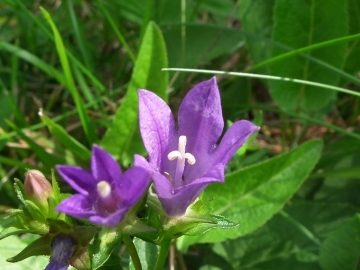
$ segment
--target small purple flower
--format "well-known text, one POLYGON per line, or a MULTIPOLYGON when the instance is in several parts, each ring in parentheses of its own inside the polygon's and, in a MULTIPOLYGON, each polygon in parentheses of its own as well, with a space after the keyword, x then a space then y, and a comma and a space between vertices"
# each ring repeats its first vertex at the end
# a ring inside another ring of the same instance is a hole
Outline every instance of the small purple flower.
POLYGON ((55 238, 52 244, 52 252, 50 262, 45 269, 46 270, 67 270, 69 265, 69 260, 73 255, 75 248, 75 243, 71 237, 65 236, 60 235, 55 238))
POLYGON ((67 183, 79 193, 68 198, 61 202, 57 207, 57 211, 62 212, 74 217, 88 219, 92 222, 100 225, 115 226, 122 222, 129 209, 141 198, 148 187, 150 182, 149 173, 141 167, 135 167, 128 169, 123 175, 117 162, 104 150, 95 144, 92 149, 91 164, 91 173, 79 167, 62 165, 56 167, 59 173, 67 183))
POLYGON ((226 165, 238 149, 244 144, 251 134, 260 129, 248 121, 243 120, 235 122, 224 135, 219 145, 219 140, 224 127, 220 96, 215 77, 209 80, 198 84, 186 95, 179 109, 177 126, 170 109, 166 103, 152 92, 145 90, 139 90, 139 110, 140 128, 143 141, 149 155, 149 162, 141 156, 135 155, 135 165, 148 169, 151 173, 158 196, 167 214, 174 217, 183 215, 190 204, 194 202, 207 185, 213 182, 224 182, 224 170, 226 165))

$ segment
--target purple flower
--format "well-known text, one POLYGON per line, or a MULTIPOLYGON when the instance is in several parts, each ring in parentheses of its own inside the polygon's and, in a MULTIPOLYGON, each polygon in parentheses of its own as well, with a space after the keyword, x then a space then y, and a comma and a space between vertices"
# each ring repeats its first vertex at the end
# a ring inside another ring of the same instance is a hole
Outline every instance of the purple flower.
POLYGON ((213 182, 224 182, 224 170, 226 165, 238 149, 243 145, 250 135, 260 129, 248 121, 243 120, 235 122, 224 135, 219 145, 219 140, 224 127, 220 96, 215 77, 209 80, 198 84, 186 95, 179 109, 177 126, 170 109, 166 103, 152 92, 145 90, 139 90, 139 108, 140 128, 143 141, 149 155, 149 162, 140 156, 135 155, 135 164, 148 169, 151 173, 158 196, 167 214, 174 217, 183 215, 190 204, 194 202, 207 185, 213 182))
POLYGON ((91 173, 79 167, 62 165, 56 167, 59 173, 67 183, 79 193, 68 198, 61 202, 57 207, 57 211, 62 212, 74 217, 88 219, 92 222, 100 225, 115 226, 123 220, 130 207, 134 205, 143 195, 149 185, 150 181, 148 172, 142 168, 138 167, 134 167, 128 170, 123 175, 118 164, 112 157, 112 156, 95 144, 92 149, 91 166, 91 173))
POLYGON ((67 270, 69 265, 69 260, 72 256, 74 252, 75 244, 71 237, 65 236, 57 236, 54 240, 52 244, 52 252, 50 262, 45 269, 46 270, 67 270))

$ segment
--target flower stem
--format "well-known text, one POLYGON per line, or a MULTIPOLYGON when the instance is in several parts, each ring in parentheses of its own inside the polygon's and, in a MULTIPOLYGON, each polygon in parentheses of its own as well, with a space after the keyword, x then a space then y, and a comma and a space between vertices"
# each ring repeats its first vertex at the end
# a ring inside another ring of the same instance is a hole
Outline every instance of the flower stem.
POLYGON ((169 252, 170 247, 172 239, 164 239, 160 245, 160 250, 159 255, 156 262, 155 269, 156 270, 162 270, 164 269, 164 265, 169 252))
POLYGON ((129 253, 133 263, 136 270, 142 270, 141 262, 140 261, 137 251, 131 238, 129 235, 123 235, 123 239, 122 239, 129 253))

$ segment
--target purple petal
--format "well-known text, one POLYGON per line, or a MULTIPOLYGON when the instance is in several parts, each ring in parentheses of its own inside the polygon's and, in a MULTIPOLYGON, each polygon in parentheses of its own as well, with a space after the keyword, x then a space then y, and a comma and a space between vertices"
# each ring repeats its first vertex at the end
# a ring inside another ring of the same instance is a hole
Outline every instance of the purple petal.
POLYGON ((218 182, 218 180, 210 177, 202 178, 197 179, 190 184, 189 185, 185 185, 180 188, 173 191, 171 183, 164 176, 159 173, 154 173, 153 176, 154 184, 160 201, 165 211, 169 216, 176 217, 185 214, 186 210, 190 204, 192 204, 200 194, 206 187, 209 184, 213 182, 218 182))
POLYGON ((153 166, 150 165, 150 164, 144 157, 137 154, 135 154, 134 157, 134 166, 138 166, 143 168, 147 170, 149 172, 156 171, 153 166))
POLYGON ((149 155, 151 164, 158 168, 161 166, 162 158, 166 153, 169 142, 169 140, 176 140, 175 135, 175 123, 170 109, 166 103, 154 93, 146 90, 139 90, 139 119, 141 135, 146 149, 149 155))
POLYGON ((117 211, 113 213, 108 216, 104 217, 96 215, 95 216, 91 216, 89 219, 90 222, 100 225, 103 225, 112 227, 116 226, 121 222, 122 222, 128 210, 128 208, 122 208, 117 211))
POLYGON ((85 170, 79 167, 73 166, 61 165, 56 166, 56 168, 59 173, 64 180, 73 188, 78 192, 84 195, 86 195, 92 191, 95 187, 97 181, 94 178, 92 174, 85 170))
POLYGON ((211 156, 212 164, 217 164, 219 163, 225 166, 230 160, 236 152, 248 139, 253 133, 257 132, 260 128, 250 122, 245 120, 241 120, 234 123, 227 131, 221 141, 220 145, 216 148, 214 152, 211 156))
POLYGON ((143 196, 145 192, 148 188, 150 184, 150 176, 149 172, 145 169, 140 167, 133 167, 127 170, 122 177, 119 185, 117 191, 122 202, 122 206, 129 208, 134 204, 143 196))
POLYGON ((151 175, 151 177, 154 181, 155 186, 158 194, 161 193, 163 197, 170 196, 173 192, 173 184, 162 174, 153 168, 145 158, 139 155, 135 155, 134 158, 134 165, 137 166, 141 167, 147 170, 151 175), (156 178, 156 182, 155 184, 155 180, 156 178), (165 194, 170 194, 168 195, 165 194))
POLYGON ((78 218, 87 218, 95 214, 94 210, 93 209, 93 204, 94 203, 89 200, 89 196, 85 196, 81 194, 77 194, 63 200, 58 206, 57 205, 56 211, 65 213, 71 216, 78 218))
POLYGON ((91 160, 91 165, 92 173, 94 177, 97 181, 106 180, 110 182, 116 181, 120 178, 121 172, 120 168, 118 164, 114 158, 108 153, 97 145, 93 145, 91 160))
POLYGON ((50 262, 45 269, 46 270, 67 270, 69 265, 68 260, 72 257, 74 252, 76 248, 76 244, 72 238, 67 236, 62 235, 60 234, 61 235, 55 237, 52 243, 52 247, 51 258, 50 262))
POLYGON ((216 143, 221 135, 224 125, 223 120, 220 96, 215 77, 212 78, 212 79, 199 83, 186 95, 181 104, 178 117, 179 129, 178 134, 187 136, 187 144, 186 149, 192 153, 197 160, 210 151, 216 143))

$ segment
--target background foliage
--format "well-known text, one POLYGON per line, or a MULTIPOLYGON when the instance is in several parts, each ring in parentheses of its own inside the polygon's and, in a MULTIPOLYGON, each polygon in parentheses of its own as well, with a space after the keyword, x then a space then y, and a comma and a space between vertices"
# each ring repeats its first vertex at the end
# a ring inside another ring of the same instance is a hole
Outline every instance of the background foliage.
MULTIPOLYGON (((360 2, 356 0, 292 0, 290 5, 287 0, 144 0, 140 1, 82 0, 31 1, 27 0, 2 0, 0 7, 0 211, 19 205, 12 187, 14 176, 23 179, 25 169, 36 168, 48 175, 55 164, 75 164, 86 167, 89 160, 91 143, 98 143, 115 156, 125 169, 129 167, 134 153, 145 154, 137 127, 137 88, 149 89, 168 101, 175 112, 182 98, 193 85, 212 76, 196 72, 186 73, 160 70, 167 67, 205 69, 223 71, 248 72, 299 79, 330 85, 324 88, 289 82, 222 75, 217 76, 222 97, 224 118, 229 124, 238 119, 249 119, 262 126, 257 138, 240 150, 229 165, 225 184, 209 186, 202 196, 216 213, 241 224, 229 231, 214 230, 201 236, 180 238, 168 264, 181 269, 360 269, 360 226, 359 222, 360 192, 359 76, 360 66, 360 2), (331 86, 352 90, 347 93, 337 92, 331 86)), ((30 258, 19 264, 10 264, 3 261, 18 252, 32 239, 25 235, 20 239, 15 237, 0 242, 1 265, 6 265, 4 269, 39 269, 47 262, 41 258, 30 258)), ((137 239, 135 244, 139 250, 144 268, 151 269, 156 248, 137 239)), ((130 267, 125 253, 119 248, 124 268, 130 267)), ((71 191, 62 181, 60 186, 64 192, 71 191)))

